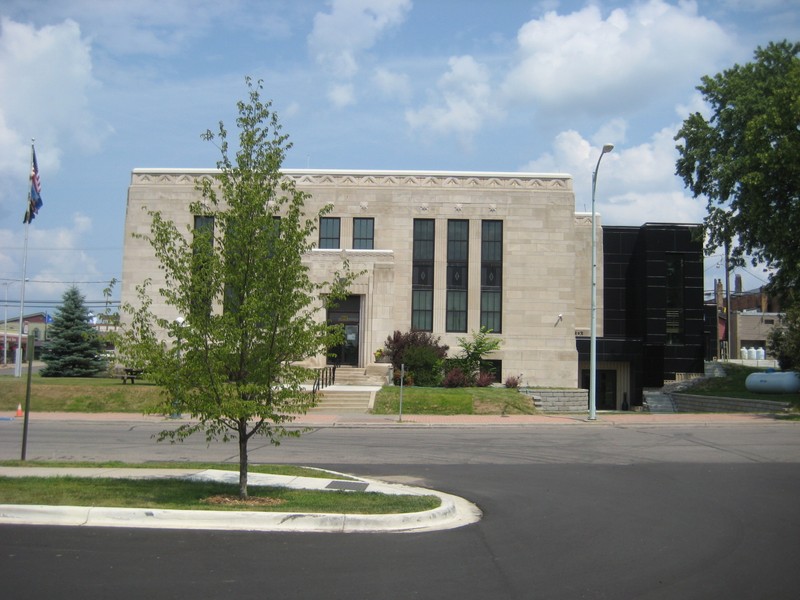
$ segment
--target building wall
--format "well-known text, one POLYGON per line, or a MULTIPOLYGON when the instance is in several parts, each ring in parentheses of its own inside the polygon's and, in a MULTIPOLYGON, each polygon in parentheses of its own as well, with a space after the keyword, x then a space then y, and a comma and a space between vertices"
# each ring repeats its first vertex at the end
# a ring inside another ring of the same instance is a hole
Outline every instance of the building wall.
POLYGON ((766 313, 754 311, 733 312, 732 343, 735 349, 734 358, 748 358, 741 355, 741 348, 762 348, 766 351, 768 337, 773 328, 780 323, 781 315, 777 313, 766 313))
MULTIPOLYGON (((576 387, 578 374, 575 332, 589 329, 591 221, 584 215, 576 215, 571 176, 558 174, 393 172, 286 170, 283 176, 293 179, 298 188, 312 195, 306 206, 308 215, 330 203, 334 208, 328 216, 341 218, 340 250, 314 250, 306 256, 312 277, 322 280, 346 257, 355 271, 367 271, 353 286, 352 293, 361 296, 360 366, 368 366, 374 352, 394 330, 409 331, 411 318, 412 237, 414 218, 435 219, 434 311, 433 330, 456 354, 459 337, 467 337, 480 326, 481 220, 503 221, 503 296, 501 349, 489 358, 502 361, 502 378, 521 374, 524 385, 576 387), (469 220, 468 311, 468 332, 452 333, 445 332, 447 245, 447 223, 449 219, 469 220), (352 250, 352 221, 356 217, 374 217, 374 250, 352 250)), ((123 302, 135 302, 135 286, 150 277, 156 289, 164 284, 153 253, 146 241, 132 237, 133 233, 148 234, 150 219, 145 209, 160 210, 165 218, 188 230, 194 219, 187 207, 200 196, 195 187, 199 178, 213 176, 212 170, 135 170, 128 193, 121 293, 123 302)), ((169 320, 179 316, 156 297, 152 309, 169 320)), ((598 260, 598 314, 602 314, 602 260, 598 260)), ((597 256, 603 257, 602 235, 597 236, 597 256)))
MULTIPOLYGON (((678 373, 703 373, 704 341, 703 277, 702 241, 696 234, 698 225, 656 224, 633 227, 603 227, 605 273, 604 310, 601 314, 605 324, 604 335, 597 340, 598 365, 606 364, 617 373, 616 384, 617 407, 621 407, 627 399, 630 405, 641 404, 643 387, 662 387, 664 381, 675 379, 678 373), (669 265, 680 265, 680 277, 671 274, 669 265)), ((582 370, 588 370, 590 348, 589 339, 578 338, 582 370)))

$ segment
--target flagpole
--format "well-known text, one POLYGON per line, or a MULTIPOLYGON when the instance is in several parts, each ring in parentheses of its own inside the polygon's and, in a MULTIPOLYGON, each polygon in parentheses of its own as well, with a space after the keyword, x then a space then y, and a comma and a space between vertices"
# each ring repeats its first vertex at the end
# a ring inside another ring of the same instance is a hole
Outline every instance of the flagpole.
MULTIPOLYGON (((23 330, 25 287, 27 264, 28 237, 31 218, 26 219, 25 228, 23 252, 21 288, 20 297, 20 309, 18 323, 18 340, 15 358, 15 377, 21 377, 22 367, 21 361, 22 357, 22 351, 21 349, 23 330)), ((30 171, 33 175, 34 165, 34 145, 35 139, 31 137, 31 167, 30 171)), ((29 181, 28 189, 27 210, 32 210, 31 206, 32 202, 31 186, 29 181)))

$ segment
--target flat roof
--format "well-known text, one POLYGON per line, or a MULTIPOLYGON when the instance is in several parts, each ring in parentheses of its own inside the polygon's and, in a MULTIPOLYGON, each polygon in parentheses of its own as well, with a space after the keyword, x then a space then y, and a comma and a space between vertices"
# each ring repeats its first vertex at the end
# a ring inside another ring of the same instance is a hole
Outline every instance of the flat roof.
MULTIPOLYGON (((350 169, 281 169, 282 173, 289 175, 328 175, 391 176, 428 176, 451 177, 497 177, 510 178, 514 177, 537 178, 549 178, 572 179, 572 175, 565 173, 537 173, 518 171, 495 172, 489 171, 452 171, 418 170, 372 170, 350 169)), ((152 173, 156 174, 179 173, 201 174, 206 173, 219 173, 220 169, 214 168, 133 168, 132 173, 152 173)))

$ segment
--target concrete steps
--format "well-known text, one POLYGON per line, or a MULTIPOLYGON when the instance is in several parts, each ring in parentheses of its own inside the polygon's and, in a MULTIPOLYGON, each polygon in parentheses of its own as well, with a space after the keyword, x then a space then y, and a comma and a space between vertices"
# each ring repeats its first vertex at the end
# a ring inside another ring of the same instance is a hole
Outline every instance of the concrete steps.
POLYGON ((318 403, 308 412, 315 413, 365 413, 369 410, 372 399, 378 388, 372 385, 373 389, 356 386, 342 386, 336 385, 320 391, 317 395, 318 403))
POLYGON ((382 382, 381 377, 373 374, 368 374, 365 369, 352 367, 336 367, 335 384, 319 391, 317 405, 308 412, 315 413, 367 413, 375 396, 382 382))
POLYGON ((646 411, 652 413, 676 413, 676 408, 674 402, 671 396, 659 390, 643 390, 643 404, 646 411))

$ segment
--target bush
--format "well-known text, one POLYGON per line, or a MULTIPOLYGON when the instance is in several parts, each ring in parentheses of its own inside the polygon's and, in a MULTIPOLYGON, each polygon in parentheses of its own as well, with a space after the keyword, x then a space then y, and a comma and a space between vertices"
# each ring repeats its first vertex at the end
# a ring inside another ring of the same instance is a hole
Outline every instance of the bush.
POLYGON ((482 371, 478 376, 475 381, 475 385, 478 387, 488 387, 496 381, 493 373, 486 371, 482 371))
POLYGON ((511 375, 506 378, 505 384, 505 388, 511 388, 515 389, 520 387, 521 383, 521 376, 515 376, 511 375))
POLYGON ((441 360, 445 358, 450 346, 440 344, 440 337, 434 337, 431 333, 419 331, 414 331, 404 332, 396 331, 385 341, 384 354, 387 356, 395 370, 399 370, 402 364, 409 366, 409 360, 407 359, 406 354, 410 348, 417 348, 421 347, 430 348, 436 355, 437 360, 441 360))
MULTIPOLYGON (((414 386, 414 381, 413 374, 407 371, 403 374, 403 386, 414 386)), ((401 381, 401 372, 400 368, 393 371, 393 381, 394 385, 400 385, 401 381)))
POLYGON ((455 367, 448 370, 442 382, 442 386, 447 388, 466 387, 470 384, 469 379, 461 368, 455 367))
POLYGON ((406 349, 404 356, 405 360, 406 370, 413 374, 416 385, 428 387, 438 386, 441 381, 441 360, 438 354, 434 348, 427 346, 413 346, 406 349))
POLYGON ((478 332, 472 332, 472 338, 457 338, 463 354, 459 357, 463 364, 463 367, 468 376, 476 381, 480 378, 485 356, 498 349, 503 341, 499 338, 491 337, 492 330, 482 326, 478 332))

